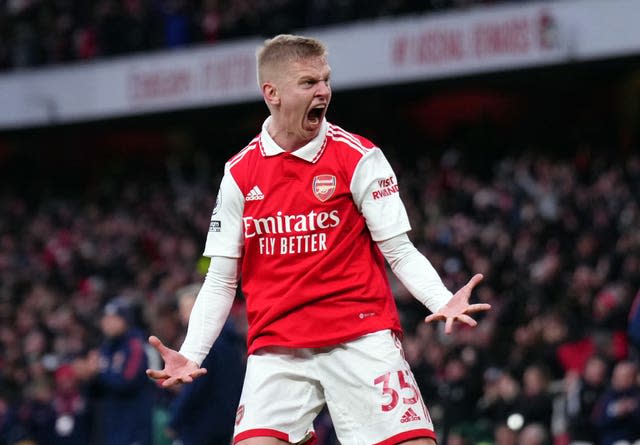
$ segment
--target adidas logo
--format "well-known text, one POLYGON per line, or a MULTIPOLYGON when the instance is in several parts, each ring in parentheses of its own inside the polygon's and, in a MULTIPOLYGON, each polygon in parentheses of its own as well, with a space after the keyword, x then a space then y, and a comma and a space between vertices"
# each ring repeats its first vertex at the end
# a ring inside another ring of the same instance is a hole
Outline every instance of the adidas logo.
POLYGON ((409 408, 403 415, 400 421, 402 423, 406 423, 414 421, 418 421, 421 419, 415 412, 412 408, 409 408))
POLYGON ((245 198, 246 201, 253 201, 260 200, 264 199, 264 195, 258 186, 256 185, 248 192, 245 198))

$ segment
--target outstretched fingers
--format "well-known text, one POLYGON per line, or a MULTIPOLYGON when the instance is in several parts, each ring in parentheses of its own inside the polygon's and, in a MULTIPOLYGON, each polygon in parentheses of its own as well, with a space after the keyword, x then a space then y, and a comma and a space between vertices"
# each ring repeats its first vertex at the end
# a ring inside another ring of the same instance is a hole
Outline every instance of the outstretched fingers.
POLYGON ((477 325, 477 321, 475 320, 471 317, 465 314, 462 314, 454 318, 454 321, 457 320, 461 322, 466 324, 471 327, 475 327, 477 325))
POLYGON ((454 317, 447 317, 445 324, 445 333, 449 335, 452 331, 454 322, 457 321, 461 322, 471 327, 477 326, 478 322, 466 314, 462 314, 454 317))
POLYGON ((425 318, 425 323, 430 323, 435 321, 444 320, 447 318, 445 316, 438 313, 432 313, 425 318))
POLYGON ((207 373, 207 370, 204 368, 199 368, 199 369, 190 373, 178 376, 169 377, 164 379, 161 384, 163 387, 167 388, 175 385, 193 383, 194 379, 199 377, 207 373))
POLYGON ((473 290, 484 278, 482 274, 475 274, 453 297, 445 307, 440 309, 437 313, 431 314, 424 319, 426 323, 437 321, 445 321, 445 333, 448 334, 452 332, 455 320, 474 328, 479 323, 468 315, 491 309, 491 304, 483 303, 469 304, 468 301, 473 290))
POLYGON ((454 318, 452 317, 447 317, 445 323, 445 332, 446 334, 450 334, 452 332, 453 328, 454 318))
POLYGON ((474 313, 484 311, 491 309, 491 305, 487 303, 478 303, 476 304, 471 304, 465 311, 465 313, 474 313))
POLYGON ((170 376, 163 370, 159 370, 147 369, 146 372, 147 376, 148 376, 153 379, 158 380, 163 380, 168 378, 170 376))
POLYGON ((207 369, 205 368, 200 368, 195 371, 192 372, 188 375, 193 379, 200 377, 206 374, 207 373, 207 369))
POLYGON ((484 277, 482 274, 478 273, 473 276, 465 286, 469 288, 471 290, 478 284, 482 281, 484 277))

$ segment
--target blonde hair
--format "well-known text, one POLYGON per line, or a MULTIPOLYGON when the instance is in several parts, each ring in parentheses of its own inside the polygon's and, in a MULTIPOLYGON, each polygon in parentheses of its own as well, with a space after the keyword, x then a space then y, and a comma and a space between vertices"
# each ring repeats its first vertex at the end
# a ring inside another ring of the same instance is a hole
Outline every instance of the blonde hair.
POLYGON ((268 80, 267 76, 272 74, 269 71, 285 63, 311 58, 327 56, 327 50, 324 44, 320 41, 314 38, 300 36, 287 34, 282 34, 270 39, 266 40, 262 46, 258 48, 256 53, 257 67, 257 77, 260 88, 264 82, 268 80))

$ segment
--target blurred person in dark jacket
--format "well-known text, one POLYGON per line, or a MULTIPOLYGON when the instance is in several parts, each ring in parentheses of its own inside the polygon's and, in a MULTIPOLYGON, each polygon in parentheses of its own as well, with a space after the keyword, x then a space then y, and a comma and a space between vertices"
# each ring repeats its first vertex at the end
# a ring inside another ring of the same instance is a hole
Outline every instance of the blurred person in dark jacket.
POLYGON ((52 402, 53 392, 51 383, 46 379, 35 379, 26 386, 23 391, 23 395, 24 399, 20 405, 18 412, 19 421, 25 427, 30 439, 39 444, 48 444, 54 429, 55 423, 55 413, 53 409, 52 402))
POLYGON ((581 374, 569 373, 566 378, 566 393, 565 410, 569 443, 574 444, 595 444, 597 440, 597 431, 591 419, 594 407, 606 388, 608 373, 608 364, 603 358, 597 355, 593 355, 588 360, 581 374))
POLYGON ((35 445, 35 442, 28 440, 29 436, 26 430, 19 421, 16 411, 10 402, 10 398, 0 392, 0 445, 35 445))
POLYGON ((630 345, 636 360, 640 360, 640 290, 636 295, 631 306, 628 318, 628 326, 627 331, 630 345))
POLYGON ((68 364, 63 364, 57 368, 54 374, 55 386, 52 402, 53 409, 56 416, 55 428, 52 441, 57 445, 85 445, 90 442, 92 421, 90 410, 90 402, 87 396, 80 388, 78 379, 72 366, 68 364))
POLYGON ((600 445, 612 445, 618 443, 632 443, 640 438, 640 386, 638 382, 638 365, 632 361, 626 360, 616 364, 613 370, 610 385, 596 405, 593 418, 600 437, 600 445))
POLYGON ((522 377, 522 391, 516 403, 516 411, 522 415, 526 424, 539 424, 548 431, 551 426, 551 417, 553 401, 549 388, 549 375, 546 367, 540 364, 533 364, 526 367, 522 377))
POLYGON ((106 304, 101 321, 101 329, 104 336, 103 344, 98 351, 92 351, 87 358, 77 361, 74 367, 78 376, 90 382, 90 389, 99 401, 96 414, 98 433, 104 445, 151 445, 152 431, 153 387, 145 372, 148 365, 144 340, 139 329, 133 325, 134 314, 130 303, 122 297, 117 297, 106 304))
MULTIPOLYGON (((44 379, 34 380, 25 389, 24 400, 19 409, 19 415, 21 423, 26 429, 30 438, 40 445, 86 445, 91 443, 91 421, 89 410, 89 402, 86 396, 80 392, 74 370, 70 365, 66 364, 57 368, 53 374, 54 380, 44 379)), ((0 438, 0 445, 6 444, 0 438)))
MULTIPOLYGON (((203 362, 202 367, 207 369, 207 374, 188 385, 183 385, 170 407, 170 418, 169 423, 170 433, 179 439, 183 445, 225 445, 231 443, 237 407, 241 393, 245 370, 243 342, 231 321, 227 321, 221 333, 203 362)), ((178 289, 177 295, 181 322, 187 327, 192 308, 201 285, 197 284, 178 289)))
POLYGON ((442 428, 442 443, 448 443, 449 439, 449 434, 459 427, 473 419, 475 403, 479 395, 479 389, 465 362, 460 357, 452 356, 446 360, 444 379, 438 388, 438 394, 443 403, 445 413, 442 428))
POLYGON ((511 373, 495 368, 489 368, 485 373, 484 378, 485 382, 482 395, 479 399, 477 405, 477 410, 479 417, 493 423, 504 423, 512 414, 518 414, 518 410, 517 406, 521 393, 521 387, 518 381, 511 373))

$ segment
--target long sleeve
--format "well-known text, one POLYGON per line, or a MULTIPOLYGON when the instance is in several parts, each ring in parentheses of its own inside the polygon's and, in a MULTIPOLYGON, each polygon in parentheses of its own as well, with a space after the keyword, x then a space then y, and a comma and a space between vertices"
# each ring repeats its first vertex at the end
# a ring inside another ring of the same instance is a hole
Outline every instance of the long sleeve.
POLYGON ((179 352, 189 359, 194 361, 200 365, 207 355, 211 347, 219 335, 230 312, 238 282, 238 259, 225 257, 213 256, 209 269, 197 297, 190 316, 186 337, 179 352))
POLYGON ((437 311, 451 299, 452 294, 444 285, 438 274, 427 258, 418 251, 405 233, 377 242, 377 244, 394 273, 411 294, 433 312, 437 311))

